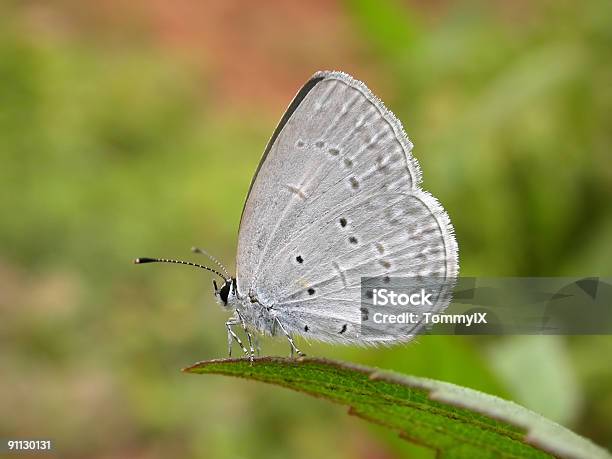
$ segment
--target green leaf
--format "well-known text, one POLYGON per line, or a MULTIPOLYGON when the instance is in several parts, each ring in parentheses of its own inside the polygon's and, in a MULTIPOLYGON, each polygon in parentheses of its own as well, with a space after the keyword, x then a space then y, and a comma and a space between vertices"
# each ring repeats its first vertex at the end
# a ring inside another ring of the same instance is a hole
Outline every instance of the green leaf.
POLYGON ((481 392, 447 383, 424 378, 402 375, 362 366, 315 358, 292 359, 267 357, 256 359, 252 364, 246 359, 228 359, 204 361, 182 370, 191 373, 209 373, 235 376, 275 384, 349 406, 349 413, 397 431, 403 439, 434 449, 440 458, 468 457, 473 458, 547 457, 553 456, 579 458, 611 458, 610 454, 588 440, 549 420, 514 403, 481 392))

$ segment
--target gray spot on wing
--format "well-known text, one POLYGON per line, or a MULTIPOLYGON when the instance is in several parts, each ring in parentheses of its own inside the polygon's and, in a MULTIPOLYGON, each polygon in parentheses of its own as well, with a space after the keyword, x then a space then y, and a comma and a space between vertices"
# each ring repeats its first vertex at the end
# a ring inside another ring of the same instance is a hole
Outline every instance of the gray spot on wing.
POLYGON ((343 271, 340 267, 338 263, 334 261, 332 263, 335 269, 338 273, 342 281, 344 287, 346 288, 347 286, 347 281, 345 275, 343 271))
POLYGON ((307 196, 306 195, 302 190, 301 188, 289 184, 285 184, 285 187, 294 194, 298 196, 301 200, 306 200, 307 196))

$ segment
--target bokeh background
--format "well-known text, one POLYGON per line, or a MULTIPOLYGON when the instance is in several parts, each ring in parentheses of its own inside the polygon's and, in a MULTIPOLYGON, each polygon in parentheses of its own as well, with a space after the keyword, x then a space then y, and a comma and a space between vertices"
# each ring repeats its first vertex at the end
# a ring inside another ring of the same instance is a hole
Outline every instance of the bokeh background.
MULTIPOLYGON (((347 415, 344 408, 282 389, 225 377, 184 375, 178 369, 199 360, 226 355, 225 314, 214 302, 208 274, 172 265, 136 267, 129 262, 134 256, 198 257, 188 253, 191 245, 202 245, 233 268, 239 218, 245 194, 267 140, 296 90, 318 69, 342 69, 365 81, 404 122, 424 172, 424 187, 442 200, 456 227, 463 274, 497 276, 612 275, 612 30, 610 1, 471 1, 467 3, 377 0, 256 2, 177 0, 85 2, 4 1, 0 11, 0 437, 53 437, 58 457, 121 458, 216 457, 368 458, 433 457, 432 453, 396 439, 394 434, 347 415)), ((408 346, 385 349, 364 349, 302 344, 307 354, 338 358, 457 383, 511 399, 560 422, 604 446, 612 448, 612 336, 537 337, 432 336, 408 346)), ((265 353, 287 354, 285 342, 263 341, 265 353)))

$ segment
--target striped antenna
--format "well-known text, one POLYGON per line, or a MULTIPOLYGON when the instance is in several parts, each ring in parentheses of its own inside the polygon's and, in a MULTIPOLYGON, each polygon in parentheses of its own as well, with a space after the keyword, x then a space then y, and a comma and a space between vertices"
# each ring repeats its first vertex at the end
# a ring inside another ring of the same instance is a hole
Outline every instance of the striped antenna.
POLYGON ((231 276, 226 277, 222 274, 215 270, 209 267, 195 263, 190 262, 186 261, 169 259, 159 258, 154 258, 142 257, 134 259, 134 264, 140 264, 160 262, 161 263, 169 263, 182 264, 196 267, 207 270, 217 275, 226 281, 229 281, 231 276))
POLYGON ((228 278, 231 278, 231 276, 225 267, 217 258, 213 256, 203 249, 194 246, 191 249, 192 252, 200 254, 206 256, 212 261, 225 273, 228 278))

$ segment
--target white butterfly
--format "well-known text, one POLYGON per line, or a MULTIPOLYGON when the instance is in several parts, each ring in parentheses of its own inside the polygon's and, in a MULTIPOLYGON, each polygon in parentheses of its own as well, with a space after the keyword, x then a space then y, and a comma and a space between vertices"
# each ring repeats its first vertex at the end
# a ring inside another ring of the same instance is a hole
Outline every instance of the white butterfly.
MULTIPOLYGON (((202 265, 165 259, 140 258, 137 263, 164 261, 196 265, 214 272, 225 280, 220 289, 213 281, 216 299, 235 315, 227 322, 229 353, 234 339, 252 360, 254 352, 251 331, 272 335, 285 334, 294 352, 301 356, 292 336, 300 335, 322 341, 361 344, 404 342, 414 338, 414 329, 401 336, 362 330, 363 311, 361 284, 362 277, 414 277, 433 276, 449 282, 458 275, 458 249, 449 217, 436 199, 419 187, 421 174, 417 161, 411 154, 412 146, 400 122, 366 86, 345 73, 324 71, 316 73, 298 92, 270 139, 251 184, 241 218, 238 241, 236 276, 231 277, 219 262, 224 274, 202 265), (248 335, 249 350, 231 328, 239 324, 248 335)), ((434 310, 441 311, 448 305, 448 297, 442 294, 434 310)))

